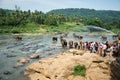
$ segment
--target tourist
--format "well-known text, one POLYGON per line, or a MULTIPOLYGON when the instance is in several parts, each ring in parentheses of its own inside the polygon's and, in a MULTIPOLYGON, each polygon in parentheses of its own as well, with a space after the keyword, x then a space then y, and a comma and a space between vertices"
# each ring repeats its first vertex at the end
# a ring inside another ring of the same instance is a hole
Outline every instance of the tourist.
POLYGON ((92 49, 92 53, 93 53, 97 52, 95 50, 95 43, 94 41, 91 45, 92 49))
POLYGON ((103 50, 103 46, 102 45, 104 44, 100 43, 100 45, 98 47, 99 51, 98 51, 100 55, 101 56, 102 56, 103 50))
POLYGON ((96 41, 94 47, 95 45, 95 50, 97 54, 98 52, 98 43, 96 41))
POLYGON ((113 49, 114 49, 113 45, 111 45, 110 50, 110 57, 112 57, 113 53, 113 49))
POLYGON ((106 55, 107 48, 106 44, 103 44, 103 50, 104 54, 103 52, 103 57, 107 56, 106 55))

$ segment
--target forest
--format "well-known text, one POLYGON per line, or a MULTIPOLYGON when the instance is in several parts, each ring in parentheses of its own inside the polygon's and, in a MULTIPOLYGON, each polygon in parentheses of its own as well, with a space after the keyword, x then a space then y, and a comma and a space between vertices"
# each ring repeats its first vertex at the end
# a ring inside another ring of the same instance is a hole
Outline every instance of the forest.
POLYGON ((65 28, 67 30, 72 27, 69 26, 82 26, 89 25, 98 26, 104 28, 105 28, 112 31, 116 33, 120 33, 120 11, 103 10, 85 9, 81 8, 81 9, 76 8, 60 9, 52 10, 46 13, 44 13, 41 11, 36 10, 32 12, 33 11, 27 10, 29 11, 23 11, 21 10, 17 7, 15 7, 15 10, 11 10, 3 9, 0 8, 0 33, 39 33, 38 28, 40 28, 47 29, 43 32, 51 32, 51 29, 54 32, 59 32, 64 30, 65 32, 65 28), (60 29, 62 30, 59 30, 60 29))

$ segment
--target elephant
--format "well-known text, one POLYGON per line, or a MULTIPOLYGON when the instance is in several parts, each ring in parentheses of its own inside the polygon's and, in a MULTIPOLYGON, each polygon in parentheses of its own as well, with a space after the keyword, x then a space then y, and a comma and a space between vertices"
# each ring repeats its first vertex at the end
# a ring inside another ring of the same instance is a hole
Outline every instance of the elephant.
POLYGON ((22 37, 21 36, 17 36, 14 38, 18 41, 21 41, 22 39, 22 37))
POLYGON ((79 38, 79 35, 76 35, 74 32, 73 35, 75 38, 79 38))
POLYGON ((54 41, 57 41, 57 37, 52 37, 53 42, 54 41))
POLYGON ((12 37, 18 41, 22 41, 23 37, 22 39, 23 35, 17 34, 16 34, 12 37))
POLYGON ((114 39, 117 39, 118 37, 118 35, 112 35, 113 40, 114 39))
POLYGON ((74 45, 75 49, 78 48, 78 42, 74 42, 74 45))
POLYGON ((112 38, 118 40, 120 40, 120 34, 116 34, 118 35, 113 35, 112 38))
POLYGON ((69 48, 73 48, 73 41, 71 39, 69 42, 69 48))
POLYGON ((101 37, 103 41, 107 40, 107 37, 105 36, 103 36, 101 37))
POLYGON ((65 39, 61 39, 61 43, 63 48, 66 47, 67 47, 67 41, 65 39))
POLYGON ((79 39, 83 39, 83 36, 79 35, 76 35, 74 32, 73 35, 74 37, 79 39))
POLYGON ((68 33, 67 31, 65 34, 64 32, 64 37, 67 37, 68 33))
POLYGON ((83 39, 83 36, 79 36, 79 39, 83 39))

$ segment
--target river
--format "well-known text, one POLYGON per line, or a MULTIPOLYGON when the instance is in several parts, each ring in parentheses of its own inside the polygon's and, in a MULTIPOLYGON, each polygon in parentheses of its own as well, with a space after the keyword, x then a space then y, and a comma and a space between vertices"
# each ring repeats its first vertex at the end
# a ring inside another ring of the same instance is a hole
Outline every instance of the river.
MULTIPOLYGON (((47 35, 41 35, 25 36, 25 34, 22 38, 22 41, 17 41, 14 37, 14 35, 0 35, 0 80, 27 80, 27 79, 24 75, 24 73, 25 67, 36 61, 38 61, 40 59, 49 57, 56 54, 60 53, 68 49, 69 48, 62 48, 60 41, 60 39, 59 38, 57 42, 53 42, 51 38, 54 36, 60 37, 60 34, 55 35, 49 34, 47 35), (29 63, 28 63, 23 66, 16 68, 13 67, 17 62, 20 58, 30 58, 28 57, 36 52, 36 51, 40 54, 40 58, 39 59, 35 59, 31 59, 29 63), (9 73, 11 74, 3 74, 7 71, 11 72, 9 73), (9 56, 12 55, 11 57, 9 56)), ((99 33, 96 35, 91 35, 88 33, 77 33, 75 34, 82 35, 83 35, 83 37, 82 41, 97 41, 102 42, 101 39, 101 35, 99 35, 99 33)), ((74 33, 69 33, 67 37, 64 38, 68 41, 70 40, 77 41, 81 41, 81 40, 74 38, 72 34, 74 33)), ((111 36, 108 36, 107 40, 109 41, 113 41, 111 36)))

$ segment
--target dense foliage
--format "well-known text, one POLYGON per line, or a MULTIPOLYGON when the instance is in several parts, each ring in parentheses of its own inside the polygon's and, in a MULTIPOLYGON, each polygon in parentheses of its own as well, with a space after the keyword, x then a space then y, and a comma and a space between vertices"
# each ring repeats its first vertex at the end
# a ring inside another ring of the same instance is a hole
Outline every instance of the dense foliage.
POLYGON ((73 75, 77 76, 81 75, 79 76, 85 76, 86 72, 86 70, 85 66, 77 65, 74 67, 74 70, 73 75))
POLYGON ((70 16, 73 17, 76 15, 80 17, 82 16, 83 17, 87 19, 90 18, 95 18, 95 17, 103 19, 101 20, 115 19, 120 19, 120 11, 116 11, 106 10, 100 10, 88 9, 80 8, 82 9, 76 8, 69 8, 65 9, 57 9, 49 11, 48 13, 54 13, 56 15, 62 14, 68 17, 70 16))
MULTIPOLYGON (((28 26, 26 27, 27 23, 29 26, 29 23, 34 23, 33 25, 39 26, 40 25, 45 25, 50 27, 53 28, 57 29, 57 27, 58 27, 62 24, 69 23, 67 22, 72 23, 76 23, 76 25, 84 24, 85 25, 92 25, 97 26, 111 30, 116 32, 120 32, 120 11, 98 11, 91 9, 76 9, 70 8, 72 9, 61 9, 53 10, 47 13, 46 14, 41 11, 34 10, 36 11, 32 12, 30 10, 26 11, 23 11, 16 7, 16 8, 17 9, 13 10, 0 9, 0 31, 2 31, 6 33, 6 32, 8 32, 8 31, 4 30, 8 28, 12 30, 9 32, 16 32, 20 32, 20 33, 24 31, 25 30, 21 31, 18 31, 18 29, 17 28, 22 28, 22 29, 19 30, 22 30, 24 28, 29 29, 27 28, 30 28, 28 26), (13 30, 16 29, 17 29, 17 31, 12 31, 13 30), (13 29, 14 28, 12 27, 16 27, 16 28, 15 28, 13 29)), ((62 28, 59 28, 63 30, 62 27, 63 28, 61 25, 62 28)))

